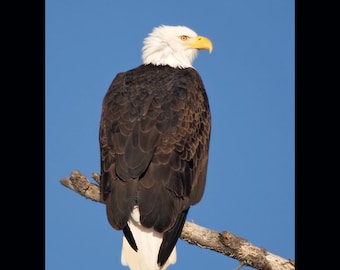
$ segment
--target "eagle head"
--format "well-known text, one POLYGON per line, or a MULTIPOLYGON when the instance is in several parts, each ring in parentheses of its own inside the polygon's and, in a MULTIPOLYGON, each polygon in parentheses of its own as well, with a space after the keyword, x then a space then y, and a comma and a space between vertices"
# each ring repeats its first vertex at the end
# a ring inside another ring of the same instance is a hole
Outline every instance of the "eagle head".
POLYGON ((160 25, 162 26, 155 27, 151 33, 144 39, 144 45, 142 49, 142 59, 144 64, 164 65, 168 65, 174 68, 185 68, 192 67, 192 64, 197 55, 198 50, 207 50, 211 53, 213 46, 211 41, 206 37, 197 35, 196 32, 189 28, 184 26, 174 26, 160 25))

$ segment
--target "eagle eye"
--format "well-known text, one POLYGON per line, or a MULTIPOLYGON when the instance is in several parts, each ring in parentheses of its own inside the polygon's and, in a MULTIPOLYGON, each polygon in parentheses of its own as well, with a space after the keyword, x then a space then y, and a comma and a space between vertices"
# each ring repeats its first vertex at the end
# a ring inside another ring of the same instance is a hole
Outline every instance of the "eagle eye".
POLYGON ((189 37, 190 36, 182 35, 181 34, 180 38, 182 41, 186 41, 189 37))

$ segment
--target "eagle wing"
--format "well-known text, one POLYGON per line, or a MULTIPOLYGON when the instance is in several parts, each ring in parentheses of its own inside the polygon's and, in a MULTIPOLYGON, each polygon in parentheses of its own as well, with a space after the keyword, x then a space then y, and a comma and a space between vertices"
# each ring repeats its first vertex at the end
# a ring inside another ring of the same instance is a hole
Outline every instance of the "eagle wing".
POLYGON ((166 66, 141 65, 137 68, 117 75, 104 98, 100 126, 101 178, 101 196, 106 205, 108 220, 115 229, 122 229, 131 246, 137 250, 132 234, 126 226, 134 206, 138 205, 140 213, 140 221, 142 225, 149 228, 153 227, 157 232, 164 232, 164 238, 160 249, 158 261, 162 264, 166 260, 180 235, 189 207, 199 201, 203 195, 206 179, 211 123, 207 96, 201 79, 198 73, 192 68, 182 69, 176 69, 166 66))

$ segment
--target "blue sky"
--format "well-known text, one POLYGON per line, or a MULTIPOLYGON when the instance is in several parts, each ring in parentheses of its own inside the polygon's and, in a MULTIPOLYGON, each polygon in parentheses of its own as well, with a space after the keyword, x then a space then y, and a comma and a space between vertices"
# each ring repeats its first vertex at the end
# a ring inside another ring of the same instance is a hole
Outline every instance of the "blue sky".
MULTIPOLYGON (((201 202, 190 209, 188 219, 202 226, 218 231, 226 230, 246 239, 253 244, 285 258, 295 259, 295 212, 294 141, 295 135, 294 82, 294 0, 250 0, 172 1, 62 0, 47 0, 45 16, 45 120, 45 159, 45 262, 47 270, 129 269, 120 265, 120 253, 122 232, 113 230, 107 222, 104 205, 86 199, 61 185, 59 179, 70 176, 71 170, 78 169, 90 178, 91 172, 100 172, 98 132, 102 100, 116 73, 133 68, 141 64, 141 51, 143 39, 154 27, 163 24, 188 26, 201 35, 209 37, 215 46, 213 52, 201 51, 194 63, 205 84, 212 112, 212 128, 206 189, 201 202)), ((199 248, 179 239, 177 246, 179 260, 170 269, 233 269, 238 266, 238 261, 212 251, 199 248)))

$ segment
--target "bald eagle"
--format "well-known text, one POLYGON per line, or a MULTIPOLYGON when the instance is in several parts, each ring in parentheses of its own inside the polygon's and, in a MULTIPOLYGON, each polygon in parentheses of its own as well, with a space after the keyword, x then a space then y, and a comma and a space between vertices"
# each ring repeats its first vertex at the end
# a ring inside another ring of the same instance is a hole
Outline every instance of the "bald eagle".
POLYGON ((101 181, 100 190, 103 202, 105 202, 108 221, 114 229, 123 231, 121 263, 133 270, 163 270, 176 262, 176 243, 182 231, 190 206, 199 202, 203 194, 206 181, 211 124, 211 118, 207 94, 199 73, 191 66, 199 50, 212 50, 212 43, 208 38, 198 35, 186 26, 160 26, 155 28, 144 40, 142 51, 143 64, 126 72, 118 73, 112 82, 103 100, 99 134, 101 162, 101 181))

